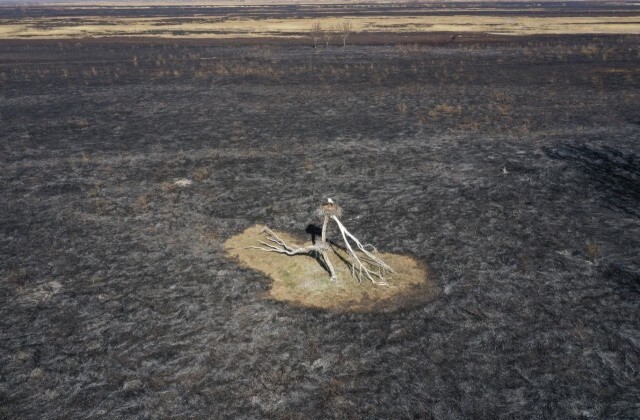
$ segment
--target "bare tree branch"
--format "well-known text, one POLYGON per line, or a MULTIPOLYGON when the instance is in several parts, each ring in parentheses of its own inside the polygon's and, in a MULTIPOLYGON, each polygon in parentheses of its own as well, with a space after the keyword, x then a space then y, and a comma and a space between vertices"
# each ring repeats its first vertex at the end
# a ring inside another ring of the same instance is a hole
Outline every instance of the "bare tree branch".
POLYGON ((329 27, 329 28, 323 30, 323 38, 325 43, 325 47, 329 47, 330 44, 333 37, 334 31, 335 31, 333 27, 329 27))
POLYGON ((343 42, 343 47, 346 47, 347 38, 351 35, 353 28, 351 22, 347 21, 342 21, 338 26, 338 31, 339 35, 343 42))
POLYGON ((383 261, 370 252, 366 250, 366 245, 362 245, 360 241, 348 231, 336 216, 332 216, 333 221, 337 224, 351 260, 351 271, 352 275, 356 280, 361 281, 367 279, 378 285, 388 285, 386 278, 386 273, 390 272, 394 273, 393 269, 383 261), (349 240, 353 241, 358 249, 364 256, 359 256, 352 246, 349 240))
POLYGON ((378 252, 373 245, 367 244, 363 245, 358 239, 349 232, 339 220, 336 216, 332 216, 332 219, 336 222, 345 242, 350 250, 354 253, 352 249, 348 244, 347 237, 351 239, 355 243, 359 250, 363 253, 376 264, 387 271, 394 272, 392 268, 385 263, 366 249, 368 247, 373 248, 373 252, 378 252))
POLYGON ((317 22, 317 21, 312 24, 310 32, 310 35, 312 39, 314 44, 314 48, 317 48, 318 41, 320 40, 323 35, 323 31, 320 22, 317 22))
POLYGON ((264 245, 264 247, 252 246, 247 248, 254 249, 258 249, 263 251, 283 253, 291 256, 295 255, 304 254, 308 254, 316 250, 316 246, 303 247, 305 248, 297 247, 290 247, 271 230, 267 227, 265 227, 264 230, 269 236, 267 236, 267 240, 276 244, 276 245, 269 244, 263 241, 259 241, 260 244, 264 245))
POLYGON ((342 209, 330 199, 315 212, 323 217, 323 221, 321 241, 309 246, 303 247, 291 246, 287 244, 266 226, 263 231, 267 233, 267 241, 258 241, 263 246, 254 246, 248 247, 267 252, 273 252, 285 254, 290 256, 302 254, 313 255, 330 273, 332 282, 337 279, 337 274, 329 258, 328 252, 333 251, 349 266, 352 276, 359 282, 368 280, 377 285, 388 286, 387 279, 387 273, 395 273, 391 267, 373 253, 377 253, 376 248, 369 244, 363 244, 354 235, 350 233, 338 218, 342 213, 342 209), (326 239, 330 219, 334 221, 340 232, 345 246, 335 245, 348 255, 349 262, 333 249, 334 244, 326 239))

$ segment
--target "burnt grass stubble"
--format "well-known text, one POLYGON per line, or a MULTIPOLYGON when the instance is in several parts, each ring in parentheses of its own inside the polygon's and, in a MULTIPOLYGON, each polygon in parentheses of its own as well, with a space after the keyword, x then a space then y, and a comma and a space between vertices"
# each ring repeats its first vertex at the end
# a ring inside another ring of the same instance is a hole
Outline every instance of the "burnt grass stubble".
POLYGON ((65 42, 0 45, 1 188, 0 216, 0 418, 121 417, 216 417, 459 418, 534 417, 637 418, 640 414, 640 256, 640 153, 640 60, 637 37, 563 37, 494 44, 422 46, 354 46, 314 50, 306 45, 242 47, 65 42), (225 258, 221 243, 256 222, 303 235, 315 206, 328 195, 343 205, 349 230, 386 252, 409 254, 426 263, 441 293, 435 300, 390 313, 348 314, 293 307, 266 298, 270 280, 225 258), (193 178, 192 187, 173 186, 175 178, 193 178))

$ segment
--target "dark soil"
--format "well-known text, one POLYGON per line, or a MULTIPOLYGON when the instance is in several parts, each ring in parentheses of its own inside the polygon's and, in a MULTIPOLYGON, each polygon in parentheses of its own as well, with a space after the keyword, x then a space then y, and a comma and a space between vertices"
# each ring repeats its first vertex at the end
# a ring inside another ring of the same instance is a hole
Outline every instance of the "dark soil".
POLYGON ((289 418, 640 418, 640 51, 636 37, 564 37, 493 43, 326 48, 268 45, 249 47, 179 43, 59 42, 3 43, 0 51, 0 418, 289 418), (442 294, 432 302, 386 314, 344 314, 299 308, 265 299, 270 280, 225 258, 221 243, 255 223, 303 235, 318 202, 332 196, 346 210, 343 220, 356 235, 386 252, 410 254, 427 265, 442 294), (193 179, 192 187, 175 186, 178 178, 193 179))

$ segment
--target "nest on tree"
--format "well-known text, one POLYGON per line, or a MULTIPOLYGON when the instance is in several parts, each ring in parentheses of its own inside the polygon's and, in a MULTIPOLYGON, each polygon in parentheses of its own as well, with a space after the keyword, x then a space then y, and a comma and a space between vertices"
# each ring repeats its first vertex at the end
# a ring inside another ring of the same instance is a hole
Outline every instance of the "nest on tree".
POLYGON ((316 215, 321 218, 334 216, 338 217, 342 217, 342 208, 334 202, 328 202, 321 205, 316 211, 316 215))

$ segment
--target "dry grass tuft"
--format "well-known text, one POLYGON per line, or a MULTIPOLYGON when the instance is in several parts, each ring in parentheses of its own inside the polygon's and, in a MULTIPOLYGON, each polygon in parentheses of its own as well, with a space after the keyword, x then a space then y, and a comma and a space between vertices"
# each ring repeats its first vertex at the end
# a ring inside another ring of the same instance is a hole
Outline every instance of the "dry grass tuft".
POLYGON ((580 49, 580 53, 585 56, 591 57, 597 55, 600 51, 600 47, 597 45, 593 44, 589 44, 589 45, 582 46, 580 49))
POLYGON ((407 107, 406 103, 402 102, 396 105, 396 109, 400 115, 406 115, 408 111, 408 107, 407 107))
POLYGON ((456 106, 447 104, 440 104, 429 110, 428 115, 433 118, 445 115, 457 115, 461 113, 462 109, 460 105, 456 106))
POLYGON ((214 230, 207 226, 202 225, 198 226, 199 238, 199 243, 206 245, 211 245, 215 244, 217 240, 217 236, 214 230))
POLYGON ((211 171, 206 167, 200 167, 196 169, 191 174, 193 179, 198 182, 202 182, 209 178, 211 174, 211 171))
POLYGON ((24 268, 20 268, 18 269, 14 269, 8 272, 6 276, 8 283, 17 285, 22 286, 26 284, 28 280, 28 271, 24 268))
MULTIPOLYGON (((359 283, 353 279, 345 262, 346 254, 339 251, 331 254, 330 258, 338 274, 338 282, 330 282, 328 272, 311 256, 302 255, 290 257, 283 254, 269 253, 248 247, 257 245, 259 240, 265 240, 263 226, 256 225, 229 239, 223 244, 228 256, 232 258, 237 258, 240 264, 263 273, 272 279, 270 297, 276 300, 288 302, 297 306, 327 309, 342 312, 386 312, 433 299, 437 294, 437 288, 429 278, 427 268, 421 263, 407 256, 381 253, 380 257, 397 271, 389 280, 390 287, 382 287, 367 282, 359 283)), ((293 244, 302 242, 283 232, 275 233, 288 243, 293 244)))
POLYGON ((102 216, 106 216, 116 211, 117 204, 112 200, 104 198, 98 198, 92 200, 90 204, 90 212, 97 215, 102 216))
POLYGON ((302 161, 302 165, 303 169, 307 172, 310 172, 314 170, 315 169, 315 165, 314 162, 310 159, 305 159, 302 161))
POLYGON ((135 200, 132 206, 133 212, 137 214, 143 214, 149 212, 150 208, 149 203, 150 205, 151 197, 149 194, 142 194, 135 200))
POLYGON ((600 250, 598 244, 594 241, 587 241, 584 248, 585 253, 587 257, 590 261, 595 262, 595 261, 599 255, 600 250))

